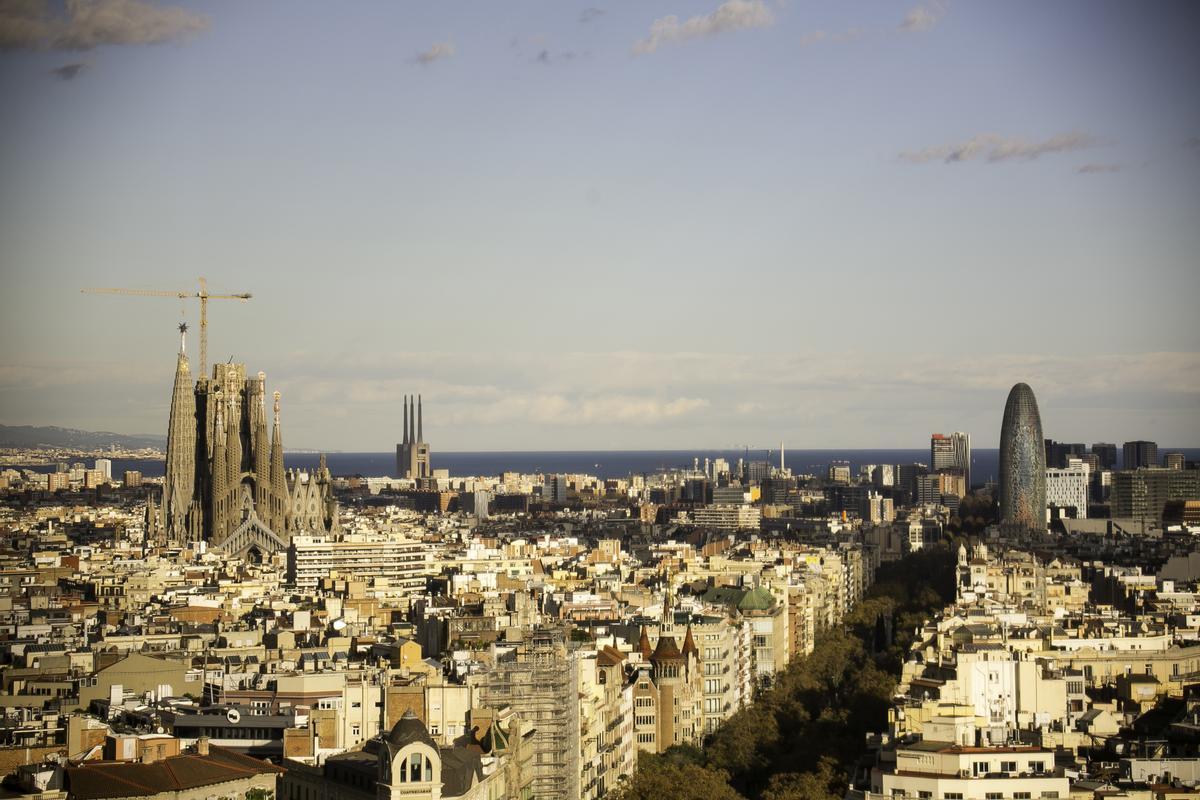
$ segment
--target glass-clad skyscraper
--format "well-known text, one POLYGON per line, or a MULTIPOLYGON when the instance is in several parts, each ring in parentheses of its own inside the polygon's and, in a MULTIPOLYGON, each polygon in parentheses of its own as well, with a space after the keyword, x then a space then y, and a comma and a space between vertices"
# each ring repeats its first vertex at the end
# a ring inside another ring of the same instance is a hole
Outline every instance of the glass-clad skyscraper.
POLYGON ((1042 530, 1046 527, 1045 449, 1041 421, 1036 399, 1030 387, 1024 383, 1018 383, 1011 389, 1005 406, 1000 441, 1000 509, 1002 522, 1042 530))

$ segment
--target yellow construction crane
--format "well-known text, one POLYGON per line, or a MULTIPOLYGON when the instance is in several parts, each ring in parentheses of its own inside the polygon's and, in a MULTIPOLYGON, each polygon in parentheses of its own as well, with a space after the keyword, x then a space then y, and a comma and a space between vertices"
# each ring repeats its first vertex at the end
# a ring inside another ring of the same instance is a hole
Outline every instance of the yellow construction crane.
POLYGON ((198 376, 205 377, 207 367, 207 300, 212 299, 226 299, 248 301, 253 296, 249 293, 229 294, 209 294, 205 277, 199 277, 200 291, 168 291, 114 288, 83 288, 81 292, 92 294, 110 294, 130 296, 159 297, 168 297, 184 300, 197 297, 200 301, 200 360, 198 376))

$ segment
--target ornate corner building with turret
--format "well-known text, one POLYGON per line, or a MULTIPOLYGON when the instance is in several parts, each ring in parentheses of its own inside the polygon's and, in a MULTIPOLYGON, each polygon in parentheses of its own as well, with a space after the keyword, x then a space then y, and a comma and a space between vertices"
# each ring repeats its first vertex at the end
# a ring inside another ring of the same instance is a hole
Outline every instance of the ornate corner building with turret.
POLYGON ((212 377, 192 381, 185 346, 186 326, 181 325, 181 340, 171 404, 163 492, 154 530, 162 544, 185 546, 202 541, 210 548, 233 556, 255 552, 264 557, 287 548, 293 534, 325 534, 338 528, 337 506, 332 494, 332 480, 323 455, 316 473, 285 471, 280 423, 280 393, 274 392, 269 439, 264 372, 247 378, 244 364, 214 364, 212 377))

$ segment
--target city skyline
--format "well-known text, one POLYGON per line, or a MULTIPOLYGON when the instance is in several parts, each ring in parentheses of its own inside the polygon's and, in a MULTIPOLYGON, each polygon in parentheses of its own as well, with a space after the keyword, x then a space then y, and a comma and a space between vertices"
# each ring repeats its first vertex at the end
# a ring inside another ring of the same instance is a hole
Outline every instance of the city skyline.
POLYGON ((916 447, 934 430, 965 430, 978 448, 997 447, 1002 396, 1015 381, 1035 387, 1047 436, 1064 441, 1141 440, 1194 447, 1200 392, 1200 348, 1187 301, 1200 290, 1196 269, 1200 111, 1181 75, 1196 74, 1195 15, 1186 5, 1040 4, 785 5, 744 0, 613 6, 357 6, 331 18, 314 5, 236 7, 102 0, 97 7, 126 12, 115 26, 36 4, 0 13, 0 83, 11 109, 0 123, 0 239, 7 268, 0 317, 0 422, 140 433, 166 431, 178 302, 79 295, 85 285, 188 290, 205 274, 214 292, 253 292, 253 301, 211 307, 210 360, 255 363, 282 394, 290 443, 307 448, 384 451, 400 440, 402 394, 420 392, 439 412, 426 437, 438 450, 669 449, 725 447, 916 447))

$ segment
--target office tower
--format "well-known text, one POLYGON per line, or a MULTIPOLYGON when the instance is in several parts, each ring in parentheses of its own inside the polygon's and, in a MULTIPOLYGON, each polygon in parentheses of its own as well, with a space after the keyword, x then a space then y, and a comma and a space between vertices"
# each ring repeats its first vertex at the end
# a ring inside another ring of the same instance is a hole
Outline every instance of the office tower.
POLYGON ((1181 452, 1169 452, 1164 454, 1163 459, 1163 466, 1168 469, 1183 470, 1186 465, 1186 461, 1185 454, 1181 452))
POLYGON ((1000 440, 1000 509, 1002 522, 1044 531, 1046 502, 1044 438, 1036 399, 1030 387, 1024 383, 1018 383, 1010 390, 1004 410, 1000 440))
POLYGON ((402 443, 397 445, 397 477, 409 479, 428 478, 432 476, 431 459, 431 451, 423 436, 423 411, 421 398, 419 394, 414 404, 413 397, 407 396, 404 400, 404 433, 402 443))
POLYGON ((1200 470, 1180 470, 1153 467, 1134 470, 1126 470, 1114 473, 1111 495, 1112 518, 1125 518, 1151 520, 1157 521, 1161 519, 1165 506, 1172 501, 1200 500, 1200 470))
POLYGON ((714 480, 719 480, 723 477, 728 479, 730 471, 730 466, 727 460, 723 458, 716 458, 712 463, 712 476, 714 480))
POLYGON ((142 486, 143 476, 141 472, 137 470, 125 470, 122 483, 127 488, 137 488, 142 486))
POLYGON ((872 482, 876 487, 893 486, 896 484, 896 466, 891 464, 885 464, 883 465, 877 465, 872 472, 872 482))
POLYGON ((542 498, 545 502, 559 504, 565 504, 567 501, 567 480, 566 475, 561 474, 545 475, 542 490, 542 498))
POLYGON ((1090 476, 1095 476, 1101 469, 1097 455, 1093 453, 1087 453, 1074 457, 1076 458, 1088 467, 1090 476))
POLYGON ((1091 447, 1092 453, 1097 457, 1099 462, 1098 469, 1103 470, 1108 470, 1115 469, 1117 462, 1117 446, 1113 443, 1096 442, 1091 447))
POLYGON ((105 482, 110 482, 112 478, 112 461, 108 459, 103 459, 97 458, 94 463, 94 469, 99 472, 100 472, 105 482))
POLYGON ((827 473, 828 481, 832 483, 849 484, 851 476, 850 473, 850 466, 848 462, 834 462, 829 465, 827 473))
POLYGON ((247 378, 244 363, 214 363, 212 378, 201 378, 192 386, 184 339, 187 326, 181 326, 181 341, 172 396, 161 510, 161 527, 170 543, 179 544, 204 540, 210 548, 231 555, 270 555, 285 548, 294 533, 325 533, 337 527, 336 501, 332 497, 332 481, 323 456, 314 475, 284 473, 278 392, 274 392, 273 429, 268 441, 264 372, 247 378))
MULTIPOLYGON (((1075 518, 1087 518, 1088 490, 1090 479, 1090 469, 1080 458, 1070 458, 1064 468, 1046 468, 1046 500, 1048 509, 1073 509, 1075 518)), ((1072 516, 1069 512, 1066 516, 1072 516)))
POLYGON ((1138 441, 1125 442, 1123 446, 1123 462, 1122 469, 1131 470, 1143 467, 1154 467, 1158 465, 1157 443, 1149 441, 1136 440, 1138 441))
POLYGON ((930 446, 931 454, 931 468, 933 472, 952 472, 963 476, 968 491, 970 487, 970 473, 971 453, 970 436, 962 432, 955 432, 947 436, 939 433, 932 434, 930 446))
POLYGON ((1057 442, 1051 439, 1045 439, 1045 455, 1047 467, 1056 468, 1065 468, 1069 458, 1078 457, 1087 453, 1087 446, 1082 443, 1069 443, 1057 442))
POLYGON ((772 469, 770 462, 766 461, 752 461, 744 464, 744 478, 743 482, 747 484, 757 484, 771 475, 772 469))

